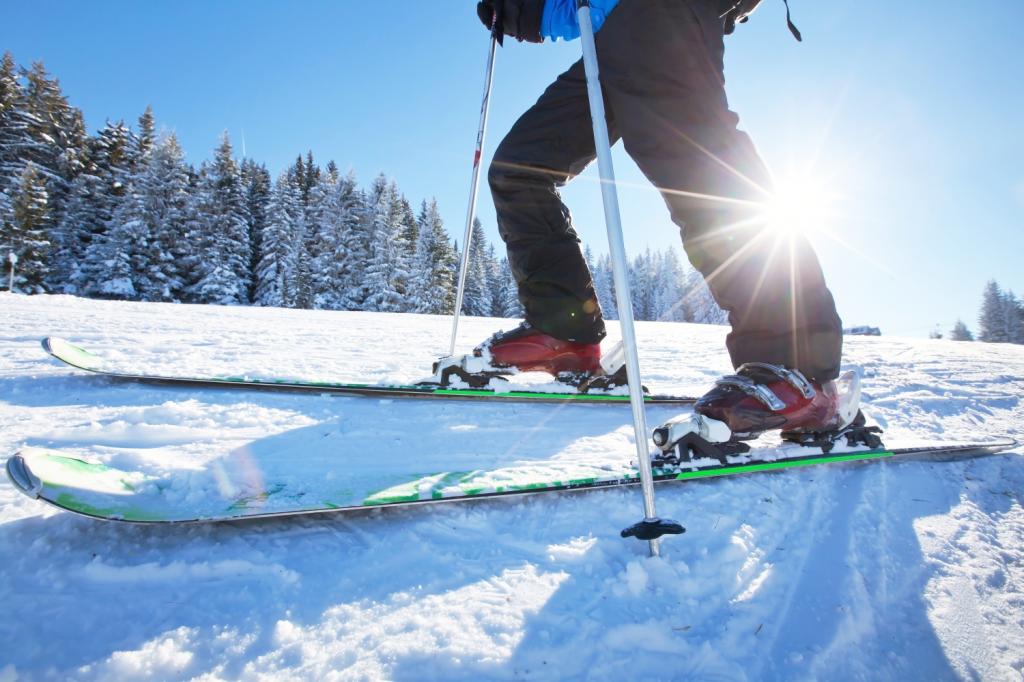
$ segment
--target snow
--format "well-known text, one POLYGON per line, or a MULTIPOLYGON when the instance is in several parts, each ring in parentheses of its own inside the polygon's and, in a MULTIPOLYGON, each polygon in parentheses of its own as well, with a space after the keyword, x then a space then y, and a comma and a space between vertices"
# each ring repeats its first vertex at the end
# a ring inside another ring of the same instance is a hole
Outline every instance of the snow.
MULTIPOLYGON (((1020 680, 1024 670, 1024 464, 1020 451, 956 462, 905 461, 831 466, 656 487, 659 513, 687 525, 688 533, 664 540, 662 559, 649 559, 644 544, 617 534, 643 515, 639 489, 626 488, 230 524, 159 527, 97 522, 43 505, 0 482, 0 680, 340 679, 551 680, 574 679, 949 679, 1020 680)), ((96 461, 168 477, 183 500, 259 480, 264 453, 286 446, 275 466, 344 478, 322 446, 371 472, 463 470, 631 455, 630 409, 623 405, 512 405, 367 399, 110 383, 55 363, 39 347, 39 338, 53 334, 85 346, 120 368, 193 375, 221 374, 371 382, 415 382, 447 348, 450 320, 444 317, 98 301, 68 297, 0 295, 0 453, 28 446, 57 447, 96 461), (229 450, 255 451, 247 469, 226 465, 229 450)), ((885 427, 887 440, 1024 438, 1024 346, 860 336, 847 339, 845 368, 861 371, 868 417, 885 427)), ((728 368, 722 327, 640 322, 637 327, 646 382, 656 392, 697 394, 728 368)), ((511 321, 464 317, 459 338, 464 349, 511 321)), ((652 425, 679 411, 664 407, 648 411, 652 425)))

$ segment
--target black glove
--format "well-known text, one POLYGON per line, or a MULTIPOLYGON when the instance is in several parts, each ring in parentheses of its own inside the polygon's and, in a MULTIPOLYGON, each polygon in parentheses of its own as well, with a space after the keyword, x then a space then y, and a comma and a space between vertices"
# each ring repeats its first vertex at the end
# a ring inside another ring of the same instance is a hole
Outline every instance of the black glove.
MULTIPOLYGON (((734 32, 737 23, 745 23, 762 0, 720 0, 721 17, 723 21, 724 34, 728 35, 734 32)), ((783 0, 786 7, 786 14, 787 26, 794 37, 798 41, 802 41, 802 36, 800 32, 791 20, 788 0, 783 0)))
POLYGON ((512 36, 518 41, 542 43, 543 39, 540 33, 541 22, 543 15, 545 0, 481 0, 477 6, 477 13, 485 27, 492 30, 498 42, 502 44, 504 35, 512 36))
POLYGON ((491 0, 481 0, 477 6, 477 14, 484 26, 490 30, 497 40, 499 45, 503 45, 503 41, 504 33, 503 28, 504 0, 497 0, 496 4, 491 0))
POLYGON ((745 23, 756 8, 760 4, 761 0, 735 0, 726 4, 729 5, 722 16, 724 23, 724 33, 727 35, 732 34, 737 23, 745 23))

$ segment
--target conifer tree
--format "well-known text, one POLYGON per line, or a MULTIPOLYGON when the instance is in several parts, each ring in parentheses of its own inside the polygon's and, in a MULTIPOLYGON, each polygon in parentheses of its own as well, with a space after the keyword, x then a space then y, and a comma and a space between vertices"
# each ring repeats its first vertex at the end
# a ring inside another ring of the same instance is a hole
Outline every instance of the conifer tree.
POLYGON ((112 123, 108 121, 91 146, 90 155, 93 166, 84 173, 83 181, 75 186, 77 198, 85 200, 86 214, 80 217, 86 222, 79 224, 77 237, 84 245, 82 258, 76 269, 71 283, 73 290, 86 295, 104 295, 105 281, 109 276, 110 264, 116 261, 122 245, 108 235, 116 209, 124 199, 129 184, 132 142, 132 133, 123 122, 112 123))
POLYGON ((1006 333, 1008 342, 1018 344, 1024 344, 1024 302, 1017 298, 1012 290, 1009 290, 1004 293, 1003 297, 1005 309, 1005 315, 1007 320, 1006 333))
POLYGON ((56 143, 59 138, 58 126, 64 119, 64 110, 68 109, 68 104, 61 94, 57 81, 50 79, 42 63, 36 62, 25 74, 26 85, 23 90, 24 108, 27 116, 29 145, 22 150, 21 157, 23 161, 29 161, 37 166, 37 172, 48 181, 61 182, 58 166, 60 150, 56 143))
POLYGON ((949 339, 956 341, 974 341, 974 336, 962 320, 958 319, 955 324, 949 335, 949 339))
POLYGON ((592 271, 595 290, 597 294, 600 308, 605 319, 614 320, 618 319, 618 310, 615 295, 615 288, 610 257, 606 254, 598 258, 592 271))
POLYGON ((358 190, 355 175, 351 173, 339 178, 336 170, 327 172, 330 182, 324 185, 326 193, 322 200, 323 208, 319 215, 322 225, 323 246, 313 267, 319 278, 315 288, 316 307, 343 310, 359 309, 365 299, 364 278, 368 254, 368 220, 364 194, 358 190))
POLYGON ((500 316, 507 318, 521 318, 526 314, 518 295, 518 287, 511 270, 510 264, 507 258, 502 258, 498 265, 498 276, 501 286, 500 316))
POLYGON ((98 231, 99 221, 96 210, 96 200, 102 186, 91 161, 85 160, 85 168, 69 186, 67 199, 62 208, 61 215, 53 234, 52 273, 51 290, 71 294, 83 293, 83 289, 88 286, 85 270, 85 255, 94 233, 98 231))
POLYGON ((413 211, 409 202, 404 196, 401 196, 398 202, 397 210, 400 215, 399 221, 401 225, 401 237, 403 245, 406 247, 406 256, 411 259, 415 257, 420 227, 417 217, 413 211))
POLYGON ((487 278, 490 283, 490 292, 491 298, 486 315, 493 317, 506 317, 504 307, 507 296, 506 291, 506 284, 496 252, 494 243, 488 243, 485 258, 485 266, 487 270, 487 278))
POLYGON ((280 175, 272 189, 268 206, 267 221, 261 238, 262 256, 257 271, 255 302, 260 305, 284 307, 294 305, 294 274, 297 255, 295 251, 296 236, 300 231, 303 220, 301 201, 301 192, 295 172, 280 175))
POLYGON ((271 179, 266 167, 247 159, 241 164, 241 175, 246 206, 247 232, 250 245, 250 258, 249 262, 250 284, 247 294, 249 302, 256 302, 256 291, 259 279, 258 275, 259 265, 263 255, 262 237, 266 227, 271 194, 271 179))
POLYGON ((630 291, 634 313, 634 319, 639 320, 650 320, 655 319, 654 310, 654 289, 657 272, 654 258, 649 246, 644 253, 636 256, 630 268, 630 291))
POLYGON ((408 277, 406 248, 401 237, 403 225, 400 198, 397 187, 393 182, 388 182, 385 176, 381 175, 374 182, 371 192, 370 225, 370 240, 365 274, 366 296, 363 309, 382 312, 398 312, 403 308, 404 302, 403 298, 408 277))
POLYGON ((174 134, 152 141, 150 150, 145 156, 145 166, 139 174, 138 187, 143 197, 143 202, 141 219, 146 226, 148 240, 141 264, 143 269, 139 282, 139 295, 144 300, 176 301, 183 297, 188 281, 187 265, 189 252, 189 209, 190 193, 189 170, 184 161, 184 154, 174 134))
POLYGON ((653 314, 652 319, 663 321, 685 321, 683 270, 676 252, 675 248, 669 248, 659 254, 657 275, 653 297, 653 314))
POLYGON ((233 157, 233 152, 228 135, 224 133, 212 163, 204 164, 201 174, 201 201, 205 209, 202 231, 197 245, 201 256, 199 263, 199 281, 193 286, 192 295, 200 302, 228 304, 242 303, 248 300, 250 252, 247 219, 239 169, 233 157))
POLYGON ((488 266, 486 238, 483 231, 482 224, 478 218, 474 218, 471 231, 471 239, 469 247, 469 257, 463 302, 463 313, 470 316, 490 316, 493 299, 490 275, 493 269, 488 266))
MULTIPOLYGON (((12 197, 19 184, 24 166, 25 152, 31 145, 29 134, 29 117, 23 106, 22 88, 18 78, 17 67, 10 52, 6 52, 0 62, 0 193, 12 197)), ((7 205, 0 208, 7 212, 0 215, 0 223, 13 223, 13 205, 9 200, 7 205)))
POLYGON ((728 315, 715 301, 701 273, 695 269, 690 269, 687 274, 687 282, 685 287, 687 299, 693 316, 693 322, 701 324, 713 324, 722 325, 728 323, 728 315))
POLYGON ((1006 296, 994 279, 986 284, 983 294, 982 306, 979 321, 979 340, 986 342, 1010 342, 1010 309, 1006 296))
POLYGON ((85 131, 80 112, 75 111, 68 103, 62 92, 58 81, 48 75, 43 64, 36 62, 25 74, 25 85, 22 91, 23 103, 22 107, 26 115, 28 146, 22 148, 21 163, 31 162, 36 165, 38 173, 43 176, 48 197, 47 224, 43 227, 49 234, 60 220, 70 184, 81 170, 81 157, 84 151, 85 131))
POLYGON ((16 254, 17 266, 14 282, 16 288, 24 293, 41 293, 45 290, 43 284, 47 271, 46 255, 50 244, 47 238, 47 227, 49 223, 49 206, 45 179, 32 162, 25 166, 11 207, 12 221, 3 223, 0 235, 0 245, 4 245, 4 251, 16 254))
POLYGON ((149 157, 152 152, 156 139, 156 129, 155 120, 151 106, 148 106, 140 117, 138 123, 138 132, 136 138, 136 162, 144 163, 149 157))
POLYGON ((101 296, 138 300, 157 300, 167 275, 162 272, 163 262, 158 237, 165 228, 166 210, 163 188, 164 178, 157 174, 153 162, 155 135, 155 125, 151 108, 147 108, 139 120, 140 134, 129 134, 123 165, 123 195, 120 202, 115 206, 102 238, 105 273, 101 281, 93 283, 94 291, 101 296))
POLYGON ((432 314, 450 314, 454 311, 455 295, 455 254, 451 246, 435 199, 428 203, 423 200, 418 218, 417 238, 412 279, 410 289, 412 295, 410 305, 413 312, 432 314))

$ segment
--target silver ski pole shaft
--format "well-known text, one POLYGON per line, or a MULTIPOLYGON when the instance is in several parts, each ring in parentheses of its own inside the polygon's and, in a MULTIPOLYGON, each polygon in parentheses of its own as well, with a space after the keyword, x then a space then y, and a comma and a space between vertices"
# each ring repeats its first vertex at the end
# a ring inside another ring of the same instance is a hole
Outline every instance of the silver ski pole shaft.
POLYGON ((493 25, 486 72, 484 93, 481 109, 473 166, 470 194, 460 266, 455 307, 448 355, 452 356, 455 352, 458 327, 464 297, 469 261, 473 221, 475 217, 480 175, 480 168, 487 123, 498 39, 493 25))
MULTIPOLYGON (((627 263, 611 153, 611 148, 605 114, 589 0, 577 0, 577 10, 582 42, 583 56, 600 179, 619 315, 625 353, 629 392, 634 424, 637 462, 640 471, 644 505, 645 521, 655 521, 657 517, 654 498, 653 478, 647 441, 647 429, 628 276, 627 263)), ((650 556, 660 556, 659 539, 649 539, 650 556)))

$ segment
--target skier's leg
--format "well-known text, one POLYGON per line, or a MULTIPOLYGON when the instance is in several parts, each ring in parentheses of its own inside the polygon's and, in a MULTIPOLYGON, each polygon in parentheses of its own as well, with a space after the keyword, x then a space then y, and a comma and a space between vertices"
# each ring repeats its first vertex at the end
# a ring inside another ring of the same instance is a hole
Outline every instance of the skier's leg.
MULTIPOLYGON (((596 157, 582 62, 577 62, 557 79, 516 123, 496 150, 488 177, 496 209, 499 232, 506 244, 511 269, 516 280, 526 319, 533 327, 555 338, 586 344, 596 344, 605 336, 605 329, 589 270, 579 246, 579 239, 571 224, 570 212, 560 199, 558 189, 581 172, 596 157)), ((613 122, 609 119, 610 135, 615 135, 613 122)))
POLYGON ((724 87, 724 47, 718 0, 661 1, 657 0, 622 0, 597 37, 605 94, 628 152, 664 196, 674 221, 681 227, 684 245, 691 262, 703 274, 719 306, 728 311, 733 329, 726 341, 735 367, 747 362, 765 362, 798 369, 814 381, 822 382, 838 377, 842 341, 840 321, 815 253, 804 236, 780 237, 768 230, 753 202, 764 202, 770 190, 770 176, 748 136, 737 129, 738 117, 729 110, 724 87))

